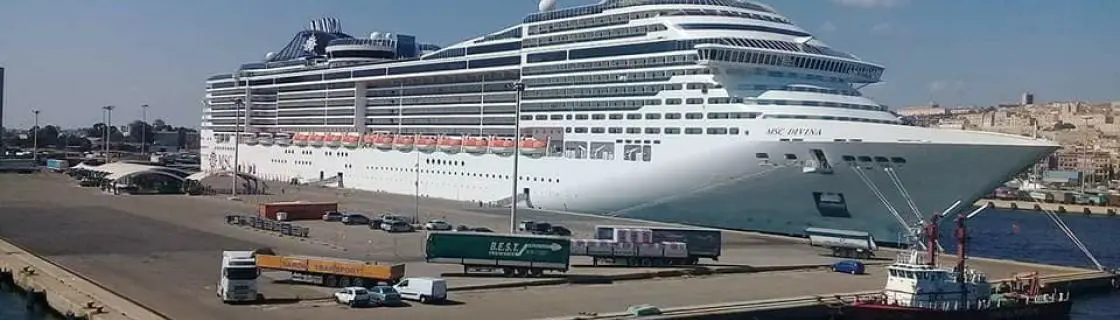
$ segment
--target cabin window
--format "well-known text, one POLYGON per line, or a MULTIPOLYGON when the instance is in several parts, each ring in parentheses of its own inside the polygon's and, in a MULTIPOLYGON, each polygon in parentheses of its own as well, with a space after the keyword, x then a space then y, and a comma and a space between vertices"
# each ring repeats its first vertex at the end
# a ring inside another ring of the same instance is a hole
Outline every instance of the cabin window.
POLYGON ((843 155, 842 158, 845 161, 856 161, 856 159, 854 156, 848 155, 843 155))
POLYGON ((898 163, 906 163, 906 161, 904 158, 898 157, 892 157, 891 160, 891 162, 898 163))

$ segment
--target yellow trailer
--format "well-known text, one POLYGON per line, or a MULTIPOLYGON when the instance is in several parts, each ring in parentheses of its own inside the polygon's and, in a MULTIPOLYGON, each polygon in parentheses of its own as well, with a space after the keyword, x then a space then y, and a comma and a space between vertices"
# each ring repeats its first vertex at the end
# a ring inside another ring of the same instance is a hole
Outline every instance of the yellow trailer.
POLYGON ((388 284, 395 284, 404 276, 405 268, 404 264, 380 264, 372 262, 321 257, 299 256, 287 256, 263 254, 256 254, 257 268, 290 272, 294 281, 302 282, 331 287, 364 286, 369 287, 383 283, 388 284))

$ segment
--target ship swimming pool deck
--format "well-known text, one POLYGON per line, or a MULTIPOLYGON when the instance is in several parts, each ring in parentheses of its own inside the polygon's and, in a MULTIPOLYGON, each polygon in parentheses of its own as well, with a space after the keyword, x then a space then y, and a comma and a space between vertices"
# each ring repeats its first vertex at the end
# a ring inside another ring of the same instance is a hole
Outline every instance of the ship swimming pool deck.
MULTIPOLYGON (((389 211, 408 216, 414 212, 414 197, 319 188, 283 186, 284 194, 265 196, 242 196, 240 203, 216 197, 107 195, 93 188, 76 188, 76 182, 60 174, 0 175, 0 233, 1 237, 175 319, 222 319, 267 317, 275 319, 341 319, 366 314, 395 319, 449 318, 467 315, 489 319, 516 319, 571 316, 581 313, 609 314, 624 311, 631 305, 649 304, 666 308, 854 292, 880 289, 885 278, 881 264, 869 267, 869 275, 856 276, 830 272, 818 267, 838 260, 798 239, 729 231, 724 234, 724 252, 718 264, 706 265, 705 269, 729 272, 709 274, 662 268, 592 268, 583 266, 587 262, 575 258, 569 275, 619 278, 610 284, 571 284, 564 280, 447 277, 454 303, 396 308, 348 309, 329 302, 330 289, 262 281, 261 291, 270 299, 268 305, 226 306, 214 296, 221 251, 269 247, 283 253, 407 263, 407 276, 437 276, 462 271, 460 266, 423 263, 423 233, 392 234, 331 222, 311 221, 298 223, 311 228, 310 239, 283 238, 226 224, 223 218, 229 212, 253 213, 253 203, 284 200, 339 201, 342 211, 359 211, 374 215, 389 211), (775 272, 770 268, 793 269, 775 272)), ((486 227, 499 232, 508 230, 508 209, 490 208, 446 200, 420 199, 420 219, 445 219, 452 223, 486 227)), ((559 223, 571 229, 578 238, 590 237, 595 224, 640 224, 592 216, 521 210, 521 219, 559 223)), ((1013 273, 1032 270, 1047 274, 1065 274, 1085 271, 1080 269, 976 259, 972 263, 995 279, 1005 278, 1013 273)), ((263 279, 281 279, 276 272, 265 272, 263 279)), ((880 256, 894 258, 890 250, 881 250, 880 256)))

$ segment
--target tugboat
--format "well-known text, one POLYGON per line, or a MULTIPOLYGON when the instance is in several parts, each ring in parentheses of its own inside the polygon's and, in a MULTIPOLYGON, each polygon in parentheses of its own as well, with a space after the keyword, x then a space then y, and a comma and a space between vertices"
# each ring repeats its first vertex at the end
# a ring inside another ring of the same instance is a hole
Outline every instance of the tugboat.
POLYGON ((957 320, 990 319, 1068 319, 1072 304, 1068 293, 1051 292, 1042 294, 1037 272, 1018 275, 1009 283, 1003 283, 994 289, 984 274, 966 265, 967 232, 963 222, 985 208, 968 215, 961 215, 956 218, 956 236, 958 243, 958 262, 954 268, 941 268, 936 265, 939 214, 935 214, 924 227, 925 253, 915 247, 901 254, 895 262, 887 267, 889 275, 883 292, 870 298, 860 297, 843 311, 844 319, 864 320, 943 319, 957 320))

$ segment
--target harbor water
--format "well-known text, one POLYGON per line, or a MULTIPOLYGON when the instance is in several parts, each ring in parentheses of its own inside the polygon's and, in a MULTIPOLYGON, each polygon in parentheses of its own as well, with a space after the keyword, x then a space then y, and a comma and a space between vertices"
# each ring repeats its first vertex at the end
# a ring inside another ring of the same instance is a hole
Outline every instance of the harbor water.
MULTIPOLYGON (((1091 268, 1095 268, 1091 262, 1045 214, 1035 212, 1000 210, 993 209, 984 212, 969 221, 968 226, 972 236, 970 254, 976 256, 1091 268)), ((1120 217, 1096 216, 1087 216, 1079 214, 1065 214, 1060 217, 1104 266, 1111 268, 1120 268, 1120 246, 1111 235, 1116 230, 1120 230, 1120 217)), ((1120 294, 1076 297, 1071 320, 1093 320, 1120 319, 1120 294)), ((0 290, 0 319, 55 320, 54 316, 41 312, 31 312, 26 309, 24 300, 17 293, 0 290)), ((952 239, 952 232, 943 232, 943 242, 947 250, 955 251, 956 241, 952 239)), ((1003 278, 1010 275, 988 275, 992 278, 1003 278)))

